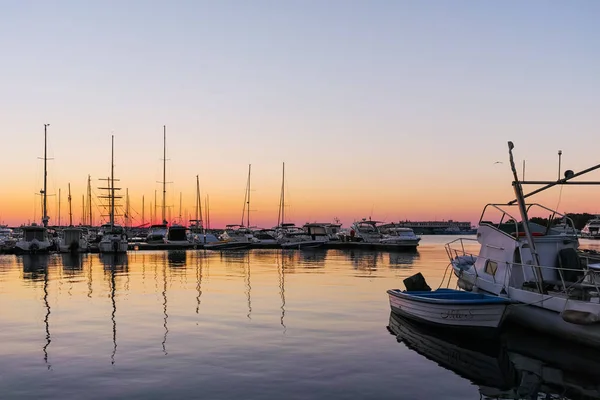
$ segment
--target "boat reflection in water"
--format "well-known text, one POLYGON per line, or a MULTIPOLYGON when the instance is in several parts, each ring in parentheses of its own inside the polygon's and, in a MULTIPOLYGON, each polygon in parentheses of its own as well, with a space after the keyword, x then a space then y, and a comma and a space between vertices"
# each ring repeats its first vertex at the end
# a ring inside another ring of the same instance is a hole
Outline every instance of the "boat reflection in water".
POLYGON ((442 330, 410 321, 391 312, 388 330, 410 349, 418 353, 477 385, 483 399, 600 399, 600 351, 578 345, 569 344, 550 337, 540 335, 514 327, 507 326, 498 337, 486 340, 467 334, 452 336, 442 330))

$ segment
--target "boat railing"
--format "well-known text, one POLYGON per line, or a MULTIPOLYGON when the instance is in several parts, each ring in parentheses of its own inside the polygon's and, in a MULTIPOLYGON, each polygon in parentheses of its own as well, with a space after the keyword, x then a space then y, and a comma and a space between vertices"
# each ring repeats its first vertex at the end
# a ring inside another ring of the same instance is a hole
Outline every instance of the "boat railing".
MULTIPOLYGON (((523 228, 519 229, 519 218, 515 217, 519 213, 511 213, 510 210, 518 211, 518 205, 514 204, 498 204, 490 203, 485 206, 483 210, 479 221, 479 225, 485 224, 505 232, 507 234, 512 234, 519 237, 523 228), (488 208, 496 210, 500 213, 500 220, 496 223, 487 219, 486 212, 488 212, 488 208), (507 225, 515 227, 513 228, 507 229, 507 225)), ((527 215, 530 215, 532 208, 540 209, 544 215, 549 215, 548 224, 546 227, 546 233, 548 233, 552 227, 551 225, 553 221, 562 220, 568 228, 575 230, 575 224, 571 218, 559 212, 537 203, 526 204, 527 215)))
POLYGON ((458 259, 465 256, 470 257, 477 258, 476 254, 468 253, 465 248, 465 242, 467 245, 472 244, 478 244, 477 239, 473 238, 458 238, 450 242, 445 245, 445 249, 450 261, 452 262, 458 259))

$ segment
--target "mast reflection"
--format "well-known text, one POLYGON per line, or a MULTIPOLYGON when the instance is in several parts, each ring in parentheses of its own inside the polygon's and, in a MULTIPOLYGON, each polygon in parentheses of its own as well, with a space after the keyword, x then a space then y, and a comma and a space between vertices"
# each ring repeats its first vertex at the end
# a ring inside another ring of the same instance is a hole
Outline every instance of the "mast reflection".
POLYGON ((117 309, 116 304, 116 280, 117 274, 126 273, 127 276, 128 260, 127 254, 115 253, 100 253, 100 259, 103 264, 104 270, 108 273, 110 298, 112 307, 111 315, 113 350, 111 354, 111 364, 114 366, 117 349, 117 336, 116 313, 117 309))
POLYGON ((201 302, 201 298, 202 292, 201 288, 203 273, 203 261, 201 256, 197 252, 196 257, 196 275, 197 284, 196 286, 197 294, 196 301, 197 299, 196 315, 197 313, 198 315, 201 302))
POLYGON ((26 254, 22 256, 21 260, 23 264, 23 278, 29 280, 38 281, 42 280, 43 295, 42 300, 46 312, 44 316, 45 334, 45 343, 42 348, 44 361, 49 371, 51 368, 49 361, 48 349, 51 342, 51 338, 49 322, 50 321, 51 309, 48 298, 49 294, 49 285, 48 266, 49 256, 46 254, 26 254))
POLYGON ((51 312, 50 306, 48 300, 48 274, 46 269, 44 276, 44 282, 43 289, 44 295, 43 297, 44 305, 46 309, 46 313, 44 319, 45 328, 46 336, 46 342, 43 348, 44 357, 44 361, 49 371, 51 369, 51 365, 48 361, 48 347, 51 342, 51 338, 49 326, 49 319, 51 312))
POLYGON ((280 306, 281 311, 280 324, 284 329, 283 333, 286 334, 287 328, 284 322, 285 312, 285 268, 284 259, 283 255, 284 255, 283 251, 279 253, 281 256, 281 262, 279 262, 279 257, 277 257, 279 284, 280 293, 281 301, 281 308, 280 306))
POLYGON ((163 304, 164 322, 163 326, 164 326, 165 331, 162 343, 162 349, 164 354, 167 355, 168 353, 166 349, 167 336, 169 331, 167 323, 168 319, 167 306, 167 296, 166 294, 167 290, 166 269, 167 265, 167 261, 165 257, 163 257, 163 289, 162 293, 163 297, 163 304))
POLYGON ((251 253, 247 252, 246 261, 244 265, 245 265, 245 281, 247 301, 248 311, 247 317, 250 321, 251 319, 252 306, 251 303, 251 275, 250 258, 250 254, 251 253))

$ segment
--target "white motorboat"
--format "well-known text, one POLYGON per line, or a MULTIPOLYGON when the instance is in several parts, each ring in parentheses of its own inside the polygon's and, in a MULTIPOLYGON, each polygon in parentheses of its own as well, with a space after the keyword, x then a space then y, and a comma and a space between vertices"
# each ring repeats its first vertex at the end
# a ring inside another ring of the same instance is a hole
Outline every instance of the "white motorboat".
POLYGON ((53 249, 53 244, 50 239, 46 227, 35 224, 27 226, 22 226, 23 237, 15 243, 15 252, 20 254, 27 253, 40 253, 47 252, 53 249))
POLYGON ((551 187, 565 183, 578 184, 570 179, 600 167, 599 165, 576 174, 566 170, 563 180, 544 182, 521 182, 518 178, 512 155, 513 143, 509 142, 510 161, 514 177, 513 185, 517 199, 505 204, 489 204, 485 207, 480 220, 475 245, 467 239, 457 239, 446 246, 460 288, 505 297, 516 303, 508 307, 506 318, 536 330, 589 345, 600 346, 600 265, 592 263, 587 259, 580 257, 577 251, 579 244, 577 237, 553 230, 551 225, 543 226, 530 221, 529 214, 551 215, 550 222, 558 215, 574 228, 573 222, 566 216, 538 204, 525 204, 525 198, 551 187), (545 186, 527 195, 523 194, 522 186, 530 183, 545 186), (479 244, 478 255, 472 249, 479 244))
POLYGON ((62 230, 63 235, 59 243, 59 251, 63 253, 80 252, 89 252, 89 244, 85 234, 85 230, 75 227, 69 227, 62 230))
POLYGON ((146 243, 153 244, 161 243, 165 243, 166 238, 168 233, 168 226, 165 222, 165 224, 155 224, 150 226, 148 233, 146 237, 146 243))
POLYGON ((109 192, 108 198, 110 202, 109 208, 110 212, 110 221, 108 225, 104 230, 102 237, 98 245, 98 249, 100 253, 125 253, 128 249, 128 244, 127 237, 122 226, 115 223, 115 191, 118 190, 114 185, 114 134, 111 139, 111 175, 108 181, 108 187, 106 188, 109 192))
POLYGON ((583 238, 594 239, 600 239, 600 216, 596 216, 596 217, 589 220, 585 226, 581 231, 581 235, 583 238))
POLYGON ((17 240, 13 237, 13 233, 12 229, 11 229, 6 226, 0 226, 0 251, 11 249, 15 246, 17 240))
POLYGON ((393 227, 388 230, 388 234, 383 235, 379 242, 383 244, 392 244, 400 246, 409 247, 417 247, 421 239, 419 236, 415 235, 414 231, 410 228, 402 227, 393 227))
POLYGON ((375 243, 379 243, 384 236, 381 232, 377 226, 377 224, 383 223, 381 221, 377 221, 369 219, 363 218, 362 220, 353 222, 353 224, 351 225, 349 241, 356 241, 374 244, 375 243))

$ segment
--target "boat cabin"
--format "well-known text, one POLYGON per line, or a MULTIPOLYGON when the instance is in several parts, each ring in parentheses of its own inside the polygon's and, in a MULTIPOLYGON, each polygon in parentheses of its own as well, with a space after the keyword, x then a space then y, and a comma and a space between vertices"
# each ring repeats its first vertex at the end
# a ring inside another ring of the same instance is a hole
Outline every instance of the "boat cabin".
MULTIPOLYGON (((535 267, 534 256, 523 226, 513 215, 518 215, 517 205, 489 204, 484 208, 479 224, 476 241, 480 244, 479 254, 473 261, 478 278, 478 284, 483 290, 497 294, 506 293, 507 287, 538 289, 553 285, 564 286, 564 282, 574 282, 577 278, 577 270, 582 268, 576 251, 579 244, 576 236, 568 235, 549 226, 543 226, 529 221, 528 225, 539 261, 539 267, 535 267), (489 217, 490 211, 500 214, 500 220, 494 223, 489 217)), ((528 209, 529 214, 537 207, 548 213, 558 213, 538 204, 529 204, 528 209)), ((562 216, 569 226, 574 227, 573 222, 567 216, 562 216)), ((464 250, 465 239, 459 239, 464 250)))

